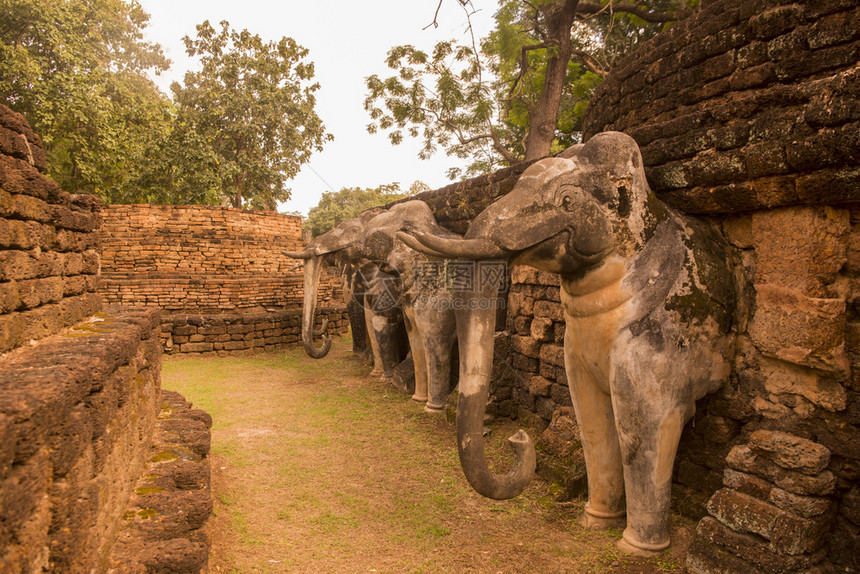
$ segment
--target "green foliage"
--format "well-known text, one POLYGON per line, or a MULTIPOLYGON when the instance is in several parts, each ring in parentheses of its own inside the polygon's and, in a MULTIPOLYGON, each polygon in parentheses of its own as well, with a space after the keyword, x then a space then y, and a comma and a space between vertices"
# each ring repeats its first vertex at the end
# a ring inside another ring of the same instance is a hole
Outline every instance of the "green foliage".
POLYGON ((184 38, 189 54, 201 58, 201 71, 187 74, 182 85, 174 82, 175 106, 145 74, 167 70, 169 64, 159 46, 142 41, 142 31, 150 17, 137 2, 126 0, 0 0, 0 101, 25 116, 44 141, 48 158, 48 174, 67 191, 96 193, 109 203, 152 203, 231 204, 235 206, 271 209, 291 193, 284 185, 330 137, 314 110, 313 64, 305 61, 308 52, 289 38, 266 43, 246 30, 235 32, 223 21, 219 32, 206 22, 197 27, 197 39, 184 38))
POLYGON ((325 192, 317 206, 310 209, 307 217, 306 226, 315 237, 332 229, 345 220, 358 216, 361 212, 371 208, 387 204, 429 189, 427 185, 417 180, 412 184, 407 192, 401 191, 399 183, 385 184, 375 188, 344 188, 337 192, 325 192))
POLYGON ((200 57, 202 67, 199 72, 187 72, 183 86, 175 82, 171 87, 177 107, 177 120, 166 146, 164 169, 159 170, 164 188, 182 196, 195 192, 208 201, 220 195, 236 207, 275 209, 276 202, 289 199, 290 191, 285 185, 309 159, 314 150, 321 150, 323 143, 332 139, 314 109, 317 83, 310 83, 314 75, 313 64, 305 61, 308 51, 286 36, 277 42, 267 42, 245 30, 239 32, 231 30, 228 22, 222 21, 218 32, 207 21, 197 27, 197 39, 183 38, 189 55, 200 57))
POLYGON ((148 71, 162 72, 169 66, 159 47, 142 41, 142 31, 149 17, 138 4, 117 0, 0 0, 0 102, 24 115, 45 144, 48 160, 48 173, 67 191, 97 193, 109 201, 124 194, 137 177, 146 157, 169 128, 171 103, 144 74, 148 71))
MULTIPOLYGON (((399 144, 405 136, 423 139, 420 157, 428 158, 441 148, 449 155, 472 160, 463 174, 459 169, 448 170, 450 178, 487 172, 523 159, 530 154, 527 145, 530 127, 545 103, 544 93, 548 61, 560 55, 560 41, 569 41, 574 55, 568 60, 560 101, 551 112, 557 120, 550 151, 557 152, 581 140, 581 118, 594 89, 617 61, 641 43, 669 25, 675 12, 696 6, 699 0, 645 0, 638 2, 582 2, 569 39, 553 37, 550 32, 549 14, 558 14, 566 0, 500 0, 494 29, 479 43, 470 37, 464 44, 453 40, 438 43, 430 54, 408 46, 396 46, 389 51, 386 63, 392 74, 388 77, 373 75, 366 79, 367 94, 364 105, 370 116, 369 132, 387 131, 392 144, 399 144)), ((469 1, 460 0, 460 4, 470 9, 469 1)))

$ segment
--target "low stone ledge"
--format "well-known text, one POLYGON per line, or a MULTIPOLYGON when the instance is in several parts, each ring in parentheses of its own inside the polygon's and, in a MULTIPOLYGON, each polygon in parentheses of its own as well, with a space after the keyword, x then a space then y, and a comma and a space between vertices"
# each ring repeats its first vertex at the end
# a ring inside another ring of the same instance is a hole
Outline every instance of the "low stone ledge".
MULTIPOLYGON (((301 331, 302 309, 283 309, 274 311, 220 314, 178 314, 165 316, 161 329, 161 339, 166 353, 171 354, 229 355, 271 351, 302 342, 301 331)), ((349 326, 349 318, 345 307, 322 307, 316 311, 316 327, 320 327, 325 319, 329 322, 328 331, 330 335, 347 333, 349 326)))
POLYGON ((80 572, 101 571, 115 536, 132 485, 143 465, 155 422, 162 350, 157 335, 160 322, 158 311, 149 309, 111 309, 61 332, 5 354, 0 365, 0 567, 0 572, 80 572))
POLYGON ((209 456, 211 417, 202 410, 194 409, 178 392, 161 391, 161 411, 158 416, 153 444, 149 452, 149 458, 130 498, 111 559, 111 574, 167 573, 172 572, 193 573, 205 571, 208 562, 209 542, 205 526, 212 511, 209 456))

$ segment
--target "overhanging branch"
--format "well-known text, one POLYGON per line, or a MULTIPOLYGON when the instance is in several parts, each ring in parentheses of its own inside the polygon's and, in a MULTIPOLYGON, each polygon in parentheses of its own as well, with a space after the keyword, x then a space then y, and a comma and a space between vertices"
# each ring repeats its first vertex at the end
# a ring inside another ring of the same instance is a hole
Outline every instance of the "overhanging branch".
POLYGON ((594 15, 606 11, 613 13, 617 13, 622 12, 634 15, 643 20, 650 23, 663 23, 676 21, 688 17, 693 11, 686 9, 671 12, 659 11, 651 11, 647 7, 627 2, 618 3, 612 2, 606 5, 593 2, 579 2, 577 12, 578 17, 585 15, 594 15))

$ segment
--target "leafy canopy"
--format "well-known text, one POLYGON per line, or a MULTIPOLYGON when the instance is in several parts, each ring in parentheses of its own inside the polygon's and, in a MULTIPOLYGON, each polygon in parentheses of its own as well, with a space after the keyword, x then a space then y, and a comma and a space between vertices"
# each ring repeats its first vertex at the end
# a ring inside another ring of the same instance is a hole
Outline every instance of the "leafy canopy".
MULTIPOLYGON (((426 159, 442 148, 448 155, 471 160, 465 175, 487 172, 504 165, 557 152, 580 140, 582 115, 593 91, 618 59, 680 17, 684 17, 699 0, 644 0, 636 2, 557 0, 501 0, 495 16, 495 27, 485 39, 475 40, 470 24, 464 41, 452 40, 438 43, 429 53, 408 45, 392 47, 385 62, 391 73, 386 77, 375 75, 367 77, 365 107, 370 116, 369 133, 384 131, 395 146, 407 136, 423 140, 419 156, 426 159)), ((458 0, 468 19, 475 12, 470 0, 458 0)), ((452 179, 461 175, 459 168, 448 171, 452 179)))
POLYGON ((294 177, 315 150, 321 150, 324 142, 332 140, 314 109, 317 83, 310 83, 314 75, 314 64, 304 61, 309 52, 287 36, 276 42, 266 42, 246 30, 234 31, 225 20, 218 31, 206 21, 197 27, 197 39, 184 38, 188 54, 201 58, 202 70, 185 74, 184 85, 175 82, 171 87, 177 107, 177 117, 167 154, 182 170, 168 170, 167 186, 225 196, 234 207, 275 209, 276 202, 287 200, 291 194, 285 182, 294 177))
POLYGON ((109 200, 122 196, 137 177, 148 151, 167 133, 171 119, 171 103, 145 75, 147 71, 159 72, 167 69, 169 63, 159 46, 142 41, 142 31, 149 18, 139 4, 116 0, 0 0, 0 102, 25 116, 35 131, 41 135, 46 148, 49 175, 68 191, 96 193, 109 200))
POLYGON ((375 188, 361 188, 357 187, 343 188, 337 192, 325 192, 317 206, 310 208, 305 226, 315 237, 332 229, 345 220, 356 217, 363 211, 429 190, 429 186, 420 181, 415 181, 406 192, 402 191, 398 182, 381 185, 375 188))

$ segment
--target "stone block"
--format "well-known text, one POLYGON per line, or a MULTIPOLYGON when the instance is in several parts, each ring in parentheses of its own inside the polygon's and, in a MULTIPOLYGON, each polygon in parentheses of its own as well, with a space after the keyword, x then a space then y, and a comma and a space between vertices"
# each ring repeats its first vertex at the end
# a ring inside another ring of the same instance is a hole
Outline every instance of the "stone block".
POLYGON ((854 486, 849 493, 844 496, 841 502, 839 510, 841 514, 855 525, 860 527, 860 487, 854 486))
MULTIPOLYGON (((776 554, 767 542, 754 535, 736 532, 710 517, 705 517, 699 523, 696 530, 696 536, 699 541, 709 543, 726 550, 746 562, 755 566, 768 573, 788 573, 805 571, 821 560, 820 556, 813 557, 807 556, 787 556, 776 554)), ((737 572, 749 572, 749 565, 745 569, 737 572)))
POLYGON ((774 487, 771 483, 755 475, 736 471, 730 468, 724 469, 723 484, 727 487, 744 494, 766 501, 770 500, 770 494, 774 487))
POLYGON ((829 510, 832 506, 832 501, 826 498, 803 496, 794 494, 776 487, 771 490, 767 500, 778 507, 798 515, 804 518, 813 518, 821 516, 829 510))
POLYGON ((513 350, 526 356, 532 358, 538 358, 541 351, 541 346, 540 342, 535 340, 529 336, 513 335, 511 338, 511 346, 513 350))
POLYGON ((531 337, 537 341, 547 342, 551 342, 555 340, 554 322, 550 319, 545 317, 537 317, 531 322, 530 329, 531 337))
POLYGON ((564 322, 564 315, 562 307, 560 303, 553 302, 543 300, 545 301, 536 301, 534 304, 534 317, 540 317, 547 318, 555 322, 564 322))
POLYGON ((837 380, 830 376, 825 376, 821 372, 808 368, 797 366, 788 363, 762 358, 761 363, 761 375, 764 379, 764 387, 766 391, 774 395, 798 395, 806 399, 815 405, 831 412, 841 412, 847 407, 847 395, 845 387, 837 380))
POLYGON ((189 342, 187 343, 183 343, 180 347, 180 352, 199 352, 212 351, 214 348, 213 343, 209 342, 189 342))
POLYGON ((807 297, 818 298, 833 297, 830 287, 847 260, 848 233, 850 224, 848 210, 828 207, 808 208, 789 208, 758 212, 752 216, 752 231, 757 253, 756 284, 766 283, 794 289, 807 297))
POLYGON ((844 336, 846 320, 844 299, 826 299, 806 297, 796 290, 766 284, 756 285, 756 311, 749 327, 750 336, 761 352, 767 356, 796 364, 832 372, 848 373, 849 363, 844 351, 844 336))
POLYGON ((771 460, 783 468, 798 471, 808 475, 816 475, 822 472, 829 465, 831 454, 827 448, 812 441, 798 437, 780 431, 756 430, 750 437, 749 445, 753 452, 771 460))
POLYGON ((550 396, 554 403, 562 407, 572 407, 572 401, 569 389, 566 385, 566 380, 564 384, 553 384, 551 387, 550 396))
POLYGON ((540 376, 534 376, 529 379, 528 386, 530 393, 536 396, 549 397, 551 393, 552 382, 540 376))
POLYGON ((729 467, 738 471, 756 475, 789 492, 804 496, 824 496, 832 493, 836 485, 836 478, 830 471, 826 470, 815 476, 810 476, 796 471, 788 470, 780 466, 764 457, 756 455, 748 445, 739 445, 732 448, 726 458, 726 462, 729 467))
POLYGON ((559 367, 564 367, 564 346, 553 344, 543 344, 540 348, 540 362, 545 363, 559 367))

